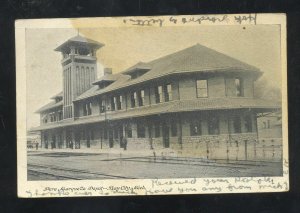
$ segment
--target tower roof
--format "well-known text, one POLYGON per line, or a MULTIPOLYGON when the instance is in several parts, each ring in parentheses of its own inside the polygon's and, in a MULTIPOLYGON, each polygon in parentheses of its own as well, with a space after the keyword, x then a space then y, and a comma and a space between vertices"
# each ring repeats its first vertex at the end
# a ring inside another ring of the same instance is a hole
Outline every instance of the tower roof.
POLYGON ((92 47, 97 49, 105 45, 101 43, 94 40, 83 37, 79 35, 76 36, 69 39, 65 42, 56 48, 55 51, 62 51, 67 48, 73 45, 78 46, 87 46, 92 47))

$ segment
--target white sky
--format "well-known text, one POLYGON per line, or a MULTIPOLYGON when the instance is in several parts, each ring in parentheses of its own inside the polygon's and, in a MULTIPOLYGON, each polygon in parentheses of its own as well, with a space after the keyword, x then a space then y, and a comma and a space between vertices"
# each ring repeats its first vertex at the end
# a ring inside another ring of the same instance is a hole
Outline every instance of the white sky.
MULTIPOLYGON (((280 30, 278 25, 247 25, 245 29, 241 26, 200 26, 150 27, 142 27, 122 28, 114 27, 108 28, 80 29, 80 34, 89 38, 105 44, 98 52, 97 56, 98 60, 98 71, 101 76, 103 67, 111 67, 114 73, 119 72, 133 65, 139 61, 146 62, 174 52, 191 46, 198 43, 223 53, 257 67, 261 69, 271 85, 281 87, 280 56, 280 30)), ((27 120, 27 128, 39 125, 39 114, 33 113, 38 109, 49 102, 51 97, 62 90, 62 78, 61 53, 53 50, 68 39, 77 35, 77 29, 26 29, 26 52, 27 120)))

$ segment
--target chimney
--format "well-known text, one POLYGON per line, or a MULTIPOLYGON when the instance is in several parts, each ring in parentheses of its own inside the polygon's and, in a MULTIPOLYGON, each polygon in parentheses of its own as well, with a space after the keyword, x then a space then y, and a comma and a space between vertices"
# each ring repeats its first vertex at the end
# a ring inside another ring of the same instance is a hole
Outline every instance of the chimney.
POLYGON ((104 68, 104 76, 109 75, 113 74, 112 73, 112 68, 104 68))

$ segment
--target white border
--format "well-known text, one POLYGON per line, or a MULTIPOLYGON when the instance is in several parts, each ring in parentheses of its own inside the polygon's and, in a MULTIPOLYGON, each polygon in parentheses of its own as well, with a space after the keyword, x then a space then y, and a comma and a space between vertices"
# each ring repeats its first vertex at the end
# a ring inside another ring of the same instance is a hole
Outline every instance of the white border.
MULTIPOLYGON (((132 19, 146 21, 150 19, 164 19, 163 26, 176 26, 180 27, 183 23, 177 23, 176 25, 168 20, 172 17, 179 19, 196 17, 221 18, 225 15, 215 15, 173 16, 137 17, 97 18, 65 19, 53 19, 17 20, 15 24, 16 52, 16 63, 17 107, 17 132, 18 196, 26 198, 31 197, 42 197, 97 196, 136 195, 189 194, 234 193, 273 192, 281 192, 289 190, 288 149, 287 78, 286 45, 286 14, 250 14, 256 17, 256 23, 244 21, 242 25, 277 24, 281 26, 281 47, 282 81, 282 95, 283 159, 284 177, 224 178, 198 178, 176 179, 161 179, 157 180, 149 179, 119 180, 91 180, 69 181, 27 181, 26 131, 26 84, 25 51, 26 47, 25 38, 25 31, 29 28, 94 28, 106 26, 113 27, 141 27, 128 24, 124 24, 123 19, 132 19), (229 186, 235 186, 231 189, 229 186)), ((202 21, 201 25, 238 25, 234 18, 237 14, 228 14, 224 22, 220 22, 202 21)), ((190 23, 184 25, 200 25, 197 23, 190 23)), ((156 23, 153 27, 160 27, 156 23)), ((247 16, 248 14, 239 14, 247 16)))

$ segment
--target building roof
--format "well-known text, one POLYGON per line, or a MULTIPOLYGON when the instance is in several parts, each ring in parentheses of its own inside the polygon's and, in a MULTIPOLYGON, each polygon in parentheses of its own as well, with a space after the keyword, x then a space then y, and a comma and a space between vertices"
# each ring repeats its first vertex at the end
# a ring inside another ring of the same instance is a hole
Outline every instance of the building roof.
POLYGON ((99 48, 105 45, 97 41, 83 37, 79 35, 76 36, 69 39, 65 42, 56 48, 55 51, 61 51, 68 46, 72 45, 73 44, 89 45, 95 47, 95 48, 99 48))
POLYGON ((109 82, 113 82, 117 80, 118 80, 119 76, 120 78, 120 73, 119 75, 107 74, 98 79, 94 82, 91 84, 95 85, 99 84, 99 83, 107 81, 109 82))
POLYGON ((150 70, 151 68, 152 67, 148 64, 144 62, 138 62, 137 64, 133 65, 133 66, 128 68, 124 71, 122 73, 124 74, 128 74, 133 72, 137 70, 150 70))
POLYGON ((51 97, 51 99, 62 98, 63 96, 63 91, 60 92, 55 95, 51 97))
POLYGON ((37 110, 36 113, 40 113, 44 111, 49 110, 54 108, 59 107, 63 105, 63 101, 60 101, 56 103, 55 101, 51 101, 51 102, 45 105, 37 110))
POLYGON ((174 74, 192 73, 215 73, 222 72, 220 73, 240 72, 251 73, 257 77, 261 75, 261 71, 257 68, 219 52, 199 44, 190 47, 146 63, 140 62, 120 73, 123 74, 127 74, 132 70, 138 69, 139 67, 151 69, 143 75, 135 79, 128 78, 126 81, 118 82, 117 81, 104 89, 94 91, 94 93, 84 93, 75 100, 80 100, 86 98, 126 87, 162 77, 174 74))
MULTIPOLYGON (((118 120, 128 118, 132 118, 136 117, 170 113, 183 112, 200 111, 221 110, 244 109, 274 109, 278 109, 282 106, 278 103, 271 101, 261 99, 247 98, 202 98, 195 100, 179 100, 161 103, 148 106, 139 107, 125 110, 111 112, 107 112, 106 116, 106 120, 118 120)), ((102 115, 89 116, 83 117, 73 120, 64 120, 57 122, 48 124, 31 129, 31 131, 36 131, 40 130, 56 128, 60 127, 78 125, 84 124, 101 122, 105 121, 105 117, 102 113, 102 115)))

